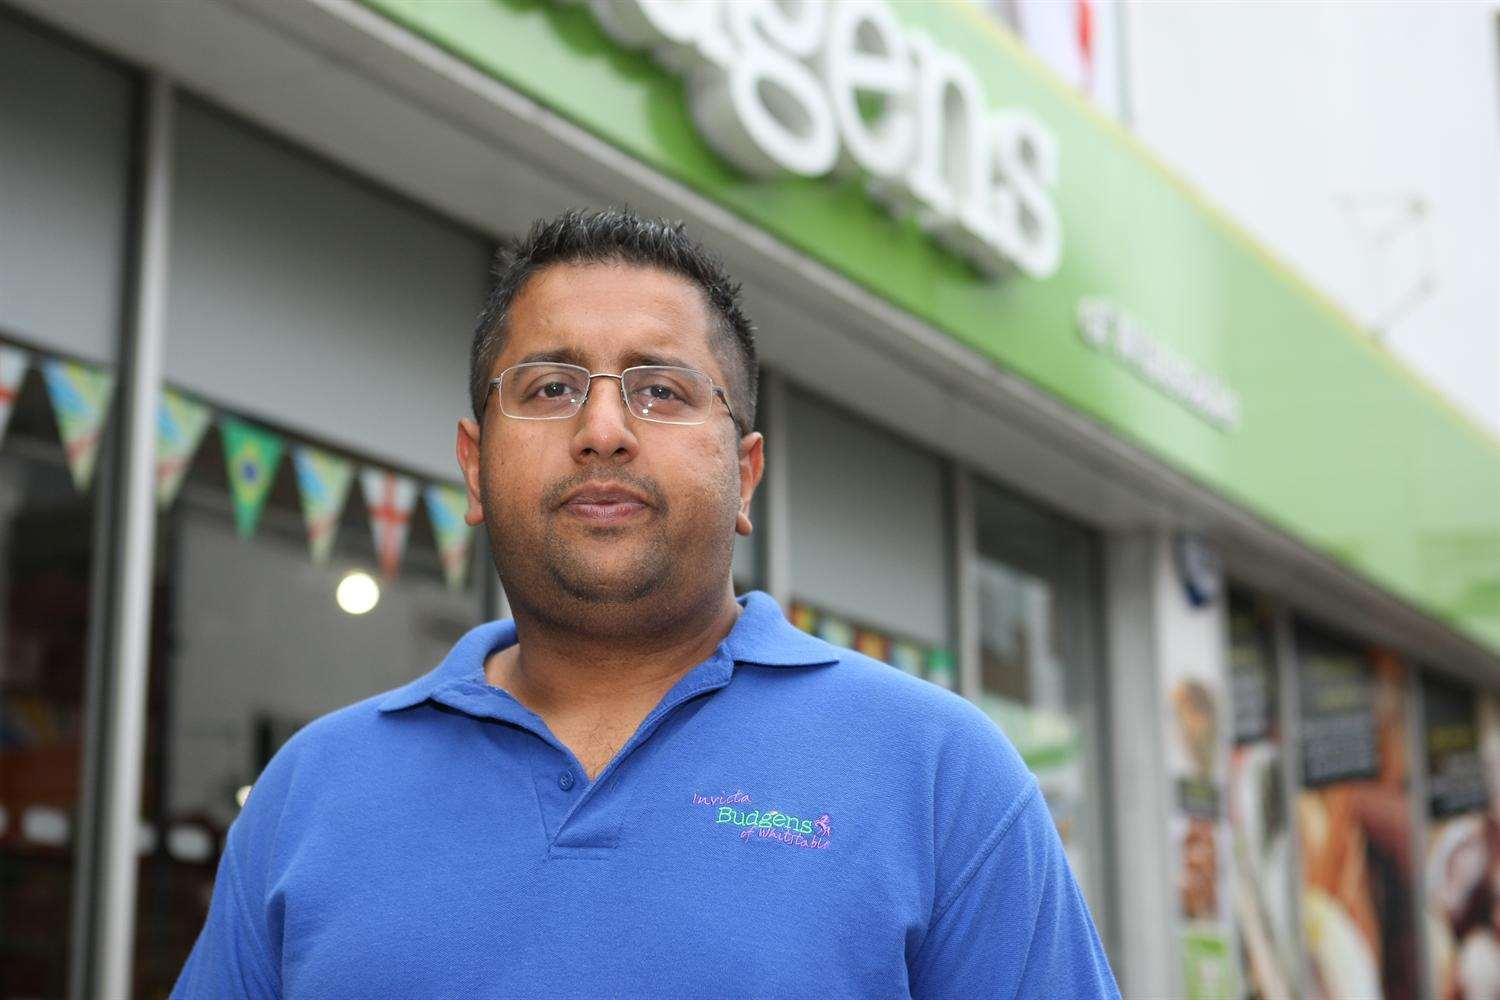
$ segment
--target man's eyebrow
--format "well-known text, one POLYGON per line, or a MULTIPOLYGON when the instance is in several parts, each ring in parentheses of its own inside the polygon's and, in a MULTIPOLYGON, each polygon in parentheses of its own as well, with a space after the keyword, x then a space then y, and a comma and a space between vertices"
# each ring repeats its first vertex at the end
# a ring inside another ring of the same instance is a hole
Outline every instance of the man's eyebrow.
POLYGON ((555 362, 576 365, 587 368, 584 355, 575 348, 565 347, 558 347, 535 351, 523 357, 516 363, 521 364, 541 362, 555 362))
MULTIPOLYGON (((677 356, 643 351, 629 351, 621 359, 621 369, 643 365, 669 366, 687 368, 700 371, 707 371, 704 367, 677 356)), ((572 347, 555 347, 532 352, 520 359, 517 364, 548 362, 572 364, 589 369, 588 359, 582 351, 572 347)))
POLYGON ((701 365, 695 364, 676 356, 644 352, 634 351, 626 354, 622 360, 626 368, 641 365, 669 366, 687 368, 702 371, 706 369, 701 365))

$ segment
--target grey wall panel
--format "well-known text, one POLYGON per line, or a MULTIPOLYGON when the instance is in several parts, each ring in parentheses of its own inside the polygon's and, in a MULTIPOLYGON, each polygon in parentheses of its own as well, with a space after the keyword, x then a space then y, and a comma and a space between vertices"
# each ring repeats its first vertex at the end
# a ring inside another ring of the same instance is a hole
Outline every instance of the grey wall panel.
POLYGON ((0 14, 0 330, 102 363, 114 359, 122 300, 129 175, 132 80, 120 70, 0 14))
MULTIPOLYGON (((865 622, 932 643, 949 642, 947 590, 948 559, 942 462, 843 412, 793 391, 788 397, 787 425, 791 589, 794 596, 865 622)), ((783 445, 767 441, 768 449, 783 445)))
POLYGON ((179 120, 165 378, 252 416, 261 416, 439 478, 459 477, 453 451, 455 420, 467 412, 467 352, 473 324, 482 303, 489 249, 486 241, 248 129, 192 101, 183 103, 179 120))

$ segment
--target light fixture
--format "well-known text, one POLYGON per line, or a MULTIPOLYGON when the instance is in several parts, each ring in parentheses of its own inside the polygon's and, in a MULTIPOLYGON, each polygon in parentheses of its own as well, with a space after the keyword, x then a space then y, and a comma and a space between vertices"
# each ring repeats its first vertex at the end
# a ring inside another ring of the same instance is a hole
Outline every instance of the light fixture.
POLYGON ((352 571, 344 576, 337 586, 336 601, 342 610, 352 615, 362 615, 373 609, 379 601, 380 594, 377 582, 367 573, 360 571, 352 571))

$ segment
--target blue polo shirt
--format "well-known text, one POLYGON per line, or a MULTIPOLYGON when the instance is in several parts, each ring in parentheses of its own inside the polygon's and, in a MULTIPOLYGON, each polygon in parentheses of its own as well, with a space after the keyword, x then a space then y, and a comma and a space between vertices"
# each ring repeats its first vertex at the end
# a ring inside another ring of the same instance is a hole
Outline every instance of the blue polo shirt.
POLYGON ((754 591, 739 599, 745 610, 713 655, 678 680, 594 781, 541 718, 483 677, 486 657, 516 640, 513 621, 488 622, 465 634, 439 666, 406 686, 323 716, 301 730, 272 758, 228 833, 206 921, 172 995, 181 998, 489 997, 590 998, 884 998, 1117 997, 1115 981, 1037 784, 997 725, 962 697, 796 630, 769 596, 754 591))

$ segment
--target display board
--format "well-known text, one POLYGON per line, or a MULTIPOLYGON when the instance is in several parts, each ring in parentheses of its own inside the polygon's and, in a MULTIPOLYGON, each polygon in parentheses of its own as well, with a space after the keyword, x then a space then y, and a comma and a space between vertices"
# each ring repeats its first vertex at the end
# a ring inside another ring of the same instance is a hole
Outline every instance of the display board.
POLYGON ((1427 771, 1427 817, 1425 869, 1425 925, 1432 996, 1437 1000, 1473 1000, 1500 995, 1500 897, 1494 880, 1500 876, 1500 827, 1496 821, 1491 787, 1500 776, 1495 750, 1500 741, 1495 699, 1466 686, 1429 675, 1423 680, 1423 740, 1427 771))
POLYGON ((1291 855, 1292 836, 1285 774, 1285 750, 1280 715, 1282 704, 1275 647, 1274 622, 1268 608, 1247 595, 1232 594, 1228 614, 1233 740, 1228 769, 1227 808, 1231 832, 1235 913, 1244 977, 1244 997, 1260 1000, 1278 1000, 1295 994, 1298 941, 1291 855))
POLYGON ((1417 996, 1418 978, 1412 856, 1414 834, 1409 785, 1407 667, 1391 653, 1362 647, 1300 624, 1296 636, 1302 787, 1297 807, 1302 869, 1304 996, 1329 1000, 1350 997, 1403 999, 1417 996))

